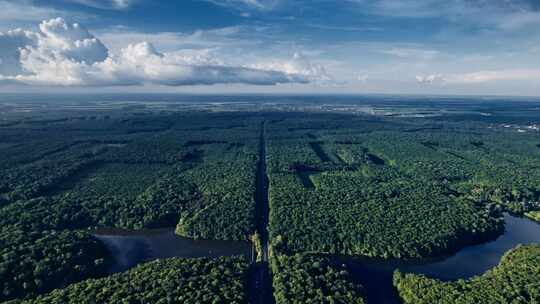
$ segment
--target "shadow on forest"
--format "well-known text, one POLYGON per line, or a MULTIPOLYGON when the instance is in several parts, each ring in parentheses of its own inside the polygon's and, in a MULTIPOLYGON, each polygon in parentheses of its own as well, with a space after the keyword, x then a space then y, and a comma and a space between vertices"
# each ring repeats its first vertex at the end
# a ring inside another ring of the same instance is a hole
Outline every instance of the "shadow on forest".
POLYGON ((322 142, 310 142, 309 144, 318 157, 320 158, 322 162, 327 162, 331 161, 330 157, 328 156, 322 147, 322 142))

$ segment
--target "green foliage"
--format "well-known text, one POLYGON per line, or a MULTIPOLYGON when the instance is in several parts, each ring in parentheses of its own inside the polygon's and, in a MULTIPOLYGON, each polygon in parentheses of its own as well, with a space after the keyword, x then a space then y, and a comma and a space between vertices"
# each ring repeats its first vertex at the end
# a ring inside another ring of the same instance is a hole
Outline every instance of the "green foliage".
POLYGON ((381 176, 366 178, 356 173, 339 172, 318 175, 319 185, 316 191, 307 191, 291 175, 274 175, 271 179, 271 232, 274 237, 281 236, 286 241, 277 247, 285 252, 310 251, 386 257, 413 257, 431 255, 455 248, 467 243, 475 234, 480 238, 485 237, 498 226, 488 213, 482 212, 470 202, 446 195, 444 188, 429 181, 399 178, 383 181, 377 178, 381 176))
POLYGON ((0 232, 0 286, 2 293, 0 293, 0 300, 6 300, 34 296, 86 278, 104 275, 110 258, 104 245, 87 233, 83 232, 55 231, 26 232, 11 226, 4 226, 0 232))
POLYGON ((5 197, 8 201, 25 200, 38 196, 54 185, 65 180, 70 176, 83 169, 89 166, 93 163, 92 159, 85 157, 74 158, 55 160, 40 161, 19 167, 8 169, 2 172, 3 179, 0 182, 0 192, 4 193, 5 197))
POLYGON ((250 239, 252 244, 253 244, 256 256, 255 260, 257 261, 255 262, 261 262, 262 260, 263 250, 263 246, 261 238, 259 233, 257 232, 255 232, 251 237, 250 239))
POLYGON ((525 216, 535 221, 540 222, 540 211, 533 211, 525 213, 525 216))
MULTIPOLYGON (((197 239, 214 239, 247 240, 254 230, 255 206, 254 196, 255 188, 256 158, 253 147, 247 154, 241 150, 233 153, 229 152, 216 153, 206 158, 204 163, 184 173, 185 178, 197 184, 200 195, 201 205, 189 212, 184 212, 177 227, 177 233, 197 239)), ((214 145, 208 148, 217 149, 214 145)))
POLYGON ((106 164, 99 166, 96 170, 85 176, 70 189, 54 197, 55 204, 77 206, 86 211, 95 224, 101 226, 127 228, 143 228, 145 223, 145 217, 149 218, 150 208, 145 196, 140 197, 148 187, 155 183, 163 166, 151 164, 138 164, 134 165, 118 164, 106 164))
POLYGON ((365 303, 362 297, 362 289, 359 285, 352 283, 345 266, 332 265, 329 259, 327 258, 304 254, 298 254, 291 256, 279 255, 272 258, 272 265, 274 296, 276 304, 301 303, 340 303, 344 304, 361 303, 365 303))
POLYGON ((39 129, 31 125, 23 130, 13 129, 9 131, 11 141, 21 140, 20 147, 36 146, 41 152, 29 151, 27 157, 12 157, 2 174, 6 177, 0 181, 0 205, 1 225, 16 225, 30 229, 75 229, 98 226, 134 229, 168 227, 178 226, 179 233, 198 239, 224 239, 247 240, 254 229, 254 188, 258 125, 249 121, 231 128, 228 115, 220 115, 213 120, 208 119, 213 115, 206 114, 201 117, 179 115, 175 118, 154 116, 102 121, 111 130, 103 130, 92 123, 66 120, 55 122, 54 128, 47 130, 55 140, 50 142, 49 147, 32 134, 39 129), (15 137, 16 131, 31 134, 30 138, 15 137), (64 140, 57 134, 61 132, 65 133, 64 140))
MULTIPOLYGON (((445 254, 494 236, 502 231, 501 211, 536 217, 540 204, 540 164, 537 134, 524 134, 496 129, 506 119, 519 124, 520 117, 473 117, 468 114, 430 118, 410 118, 294 113, 266 113, 152 112, 141 105, 128 105, 120 111, 55 115, 6 120, 0 127, 0 226, 2 230, 2 250, 7 250, 1 267, 5 296, 11 298, 37 294, 100 274, 103 270, 101 245, 86 234, 54 231, 75 230, 98 226, 138 229, 176 226, 177 233, 196 239, 248 240, 255 230, 255 188, 258 147, 261 122, 265 120, 269 179, 271 248, 277 257, 273 264, 277 301, 348 303, 361 300, 359 289, 349 281, 346 271, 322 258, 294 253, 307 252, 404 258, 445 254), (87 267, 96 261, 99 267, 87 267), (49 267, 45 275, 40 267, 49 267)), ((80 283, 35 300, 45 302, 99 302, 191 303, 244 302, 242 275, 231 274, 232 267, 226 260, 190 262, 182 260, 157 262, 123 275, 80 283), (229 266, 219 269, 219 262, 229 266)))
POLYGON ((447 304, 461 303, 465 304, 488 303, 496 304, 519 303, 527 304, 540 302, 540 255, 540 246, 535 245, 520 246, 506 253, 498 266, 483 275, 467 280, 461 280, 454 282, 444 282, 419 275, 395 273, 394 278, 394 284, 405 304, 429 304, 434 303, 447 304))
MULTIPOLYGON (((247 240, 254 230, 254 177, 259 121, 242 116, 222 114, 158 115, 138 116, 134 113, 120 114, 112 113, 105 119, 69 118, 42 120, 0 128, 0 154, 4 162, 0 166, 0 226, 3 230, 1 248, 5 250, 1 270, 5 298, 20 298, 41 293, 92 277, 104 275, 105 250, 102 244, 82 232, 66 231, 98 227, 114 227, 132 229, 174 227, 182 219, 184 234, 199 238, 247 240), (38 270, 39 277, 34 277, 34 267, 38 270), (48 275, 43 274, 40 267, 48 270, 48 275), (235 120, 235 125, 231 127, 230 119, 235 120)), ((218 301, 212 292, 198 291, 198 302, 211 303, 218 301)), ((236 286, 226 298, 242 302, 231 294, 241 295, 236 286)), ((167 276, 165 265, 159 275, 167 276)))
POLYGON ((58 289, 48 294, 29 300, 14 302, 20 304, 42 304, 71 303, 75 304, 110 303, 155 303, 159 304, 172 303, 206 303, 210 304, 219 303, 246 303, 246 295, 245 291, 248 263, 244 258, 238 257, 231 258, 207 259, 174 259, 160 260, 140 265, 124 273, 115 274, 106 278, 86 280, 63 289, 58 289))
MULTIPOLYGON (((154 210, 155 203, 145 190, 154 183, 162 167, 158 165, 140 165, 106 164, 89 170, 77 178, 72 179, 69 183, 57 186, 61 189, 69 189, 48 197, 42 197, 13 203, 0 210, 0 214, 4 215, 0 221, 5 225, 11 224, 33 229, 75 229, 93 226, 99 226, 129 228, 140 228, 160 220, 162 214, 166 214, 170 206, 165 204, 154 210), (18 217, 13 217, 16 213, 20 213, 18 217)), ((175 215, 174 221, 177 219, 178 213, 174 209, 175 215)))
POLYGON ((457 125, 452 122, 431 121, 389 120, 379 129, 374 129, 371 121, 361 116, 344 120, 340 129, 321 128, 323 124, 315 117, 299 117, 303 131, 291 132, 291 126, 300 123, 290 118, 268 125, 269 148, 270 200, 271 207, 270 232, 276 249, 284 253, 308 251, 379 257, 409 258, 443 254, 457 250, 464 246, 494 237, 502 231, 501 211, 509 211, 519 214, 540 208, 540 170, 530 170, 540 165, 536 140, 532 135, 491 131, 487 126, 470 123, 457 125))

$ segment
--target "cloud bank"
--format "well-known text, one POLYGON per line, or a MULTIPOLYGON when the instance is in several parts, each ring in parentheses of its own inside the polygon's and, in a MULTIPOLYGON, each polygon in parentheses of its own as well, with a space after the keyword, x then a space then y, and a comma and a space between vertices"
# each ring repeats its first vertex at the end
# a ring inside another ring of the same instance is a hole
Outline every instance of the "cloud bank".
POLYGON ((328 83, 333 81, 332 77, 327 72, 324 66, 310 62, 302 53, 296 52, 293 56, 292 60, 282 61, 284 60, 273 60, 262 63, 254 64, 250 65, 251 68, 267 71, 282 71, 289 75, 301 75, 311 82, 328 83))
POLYGON ((228 84, 237 83, 259 85, 274 85, 282 83, 307 83, 325 75, 320 67, 310 64, 306 59, 297 54, 289 61, 264 65, 256 64, 237 66, 227 65, 224 60, 212 57, 206 53, 182 50, 162 53, 155 49, 153 45, 147 42, 130 44, 114 54, 99 40, 79 24, 68 24, 61 17, 41 22, 38 32, 26 31, 19 29, 0 33, 0 83, 51 86, 127 86, 148 84, 170 86, 228 84))
POLYGON ((443 74, 434 74, 423 76, 416 76, 417 83, 432 84, 437 83, 460 84, 476 84, 503 81, 516 81, 520 82, 527 81, 540 81, 540 69, 511 69, 507 70, 503 70, 481 71, 468 73, 441 75, 443 74))

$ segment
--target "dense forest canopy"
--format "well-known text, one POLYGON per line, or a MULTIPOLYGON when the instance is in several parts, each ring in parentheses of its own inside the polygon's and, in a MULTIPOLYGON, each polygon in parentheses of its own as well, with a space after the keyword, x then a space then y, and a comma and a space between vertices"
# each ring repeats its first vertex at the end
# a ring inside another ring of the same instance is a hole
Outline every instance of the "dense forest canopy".
POLYGON ((466 304, 485 303, 501 304, 512 303, 540 303, 540 255, 540 246, 536 245, 518 247, 508 252, 502 259, 499 265, 483 275, 467 280, 461 280, 454 282, 443 282, 420 275, 404 274, 397 272, 394 277, 394 283, 405 304, 424 304, 439 303, 443 304, 462 303, 466 304))
POLYGON ((134 268, 124 273, 117 274, 104 278, 87 280, 30 300, 13 302, 13 304, 52 304, 57 303, 76 304, 83 303, 87 304, 96 303, 110 304, 119 303, 222 303, 241 304, 246 302, 245 288, 248 264, 244 258, 234 258, 206 259, 177 259, 160 260, 144 264, 134 268))
POLYGON ((58 288, 64 287, 70 283, 91 277, 103 276, 111 259, 104 245, 86 232, 57 231, 25 231, 13 226, 4 226, 0 231, 0 279, 2 291, 0 295, 0 301, 36 295, 58 288))
POLYGON ((345 254, 403 258, 435 255, 458 249, 466 245, 494 237, 502 231, 501 212, 509 211, 519 215, 539 208, 540 188, 540 170, 530 170, 538 167, 540 160, 535 134, 505 133, 475 126, 476 132, 465 133, 452 122, 444 125, 423 121, 420 127, 389 122, 384 123, 363 118, 353 118, 340 122, 340 126, 327 127, 329 117, 318 120, 313 118, 294 121, 303 127, 291 128, 290 122, 284 121, 269 125, 269 158, 271 215, 270 230, 277 247, 285 252, 312 251, 345 254))
POLYGON ((28 121, 15 125, 8 124, 0 129, 3 144, 0 148, 2 177, 0 181, 0 214, 2 253, 0 260, 3 292, 0 299, 7 299, 32 296, 88 278, 105 275, 108 263, 112 262, 104 245, 82 230, 111 227, 131 229, 166 228, 176 227, 179 234, 200 239, 248 240, 253 232, 255 204, 253 194, 259 120, 235 114, 225 115, 200 114, 175 116, 163 115, 140 116, 131 114, 113 119, 109 116, 28 121))
POLYGON ((272 265, 274 292, 276 304, 282 304, 319 303, 362 304, 364 303, 361 286, 352 282, 348 272, 345 266, 333 264, 330 259, 323 257, 318 257, 313 255, 299 254, 291 256, 280 255, 274 258, 272 265))
MULTIPOLYGON (((249 262, 241 258, 201 259, 175 259, 144 264, 127 272, 106 277, 108 266, 115 261, 108 250, 91 233, 97 228, 119 228, 137 230, 160 228, 175 229, 177 234, 197 240, 257 240, 257 165, 266 160, 269 200, 270 262, 276 303, 365 303, 363 287, 352 279, 346 267, 334 261, 335 255, 406 259, 445 256, 464 247, 498 237, 504 230, 503 212, 540 221, 540 141, 536 127, 540 122, 540 114, 526 104, 514 109, 497 105, 438 112, 437 106, 426 106, 412 117, 399 105, 389 115, 371 115, 361 111, 343 114, 326 107, 277 106, 251 112, 194 110, 121 106, 100 110, 83 110, 1 113, 0 130, 0 289, 0 301, 13 299, 30 303, 88 303, 120 300, 162 303, 242 303, 246 301, 249 262), (261 159, 261 141, 266 145, 266 159, 261 159)), ((534 245, 511 251, 496 269, 480 277, 465 281, 445 283, 419 276, 396 274, 395 283, 406 303, 430 303, 440 294, 448 303, 473 301, 485 296, 495 302, 537 300, 534 245), (489 284, 500 287, 500 291, 483 295, 489 284), (517 262, 525 268, 512 271, 517 262)), ((257 244, 259 254, 264 246, 257 244)))

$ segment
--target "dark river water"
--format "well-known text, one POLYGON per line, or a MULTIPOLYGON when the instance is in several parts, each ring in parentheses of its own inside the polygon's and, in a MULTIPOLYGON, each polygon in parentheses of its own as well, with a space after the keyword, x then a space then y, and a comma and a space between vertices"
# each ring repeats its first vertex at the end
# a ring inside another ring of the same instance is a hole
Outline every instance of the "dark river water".
POLYGON ((493 241, 478 245, 468 246, 451 256, 442 258, 412 262, 394 261, 381 261, 365 258, 339 258, 339 262, 346 264, 349 268, 355 280, 365 287, 368 303, 377 304, 390 304, 401 303, 393 287, 392 278, 394 270, 398 269, 405 273, 425 274, 430 277, 446 281, 469 278, 481 274, 498 265, 502 256, 509 250, 520 244, 540 243, 540 225, 528 219, 505 215, 505 233, 493 241))
MULTIPOLYGON (((365 287, 368 303, 375 304, 391 304, 400 303, 392 284, 392 276, 395 269, 399 269, 403 272, 410 273, 424 274, 430 277, 446 280, 466 279, 476 275, 480 275, 497 265, 504 254, 509 250, 520 244, 540 243, 540 225, 528 219, 505 215, 506 226, 505 233, 495 240, 483 244, 466 247, 452 256, 435 259, 426 259, 414 262, 394 261, 385 261, 366 258, 338 257, 337 262, 346 264, 349 268, 354 279, 365 287)), ((116 263, 110 268, 110 273, 124 271, 141 263, 161 258, 182 257, 186 258, 243 255, 251 257, 251 244, 247 242, 223 241, 197 241, 177 236, 171 228, 167 230, 153 230, 138 232, 133 232, 121 230, 102 230, 95 232, 95 236, 104 242, 116 259, 116 263)))
POLYGON ((167 229, 136 231, 131 231, 112 229, 104 229, 94 232, 94 236, 105 243, 115 259, 115 263, 110 267, 110 273, 122 272, 131 268, 141 263, 159 259, 178 257, 188 258, 207 257, 234 256, 243 255, 251 259, 251 243, 238 241, 206 241, 194 240, 178 236, 174 233, 174 229, 167 229))

